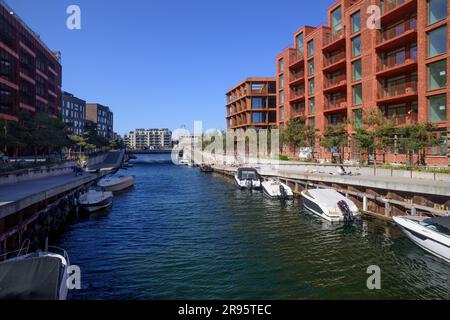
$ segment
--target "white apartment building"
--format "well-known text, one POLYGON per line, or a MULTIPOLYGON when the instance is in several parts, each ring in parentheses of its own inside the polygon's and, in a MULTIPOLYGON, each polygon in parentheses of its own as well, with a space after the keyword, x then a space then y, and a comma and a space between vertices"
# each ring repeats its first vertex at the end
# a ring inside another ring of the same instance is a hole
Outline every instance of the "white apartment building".
POLYGON ((125 143, 128 149, 139 150, 169 149, 172 147, 172 132, 168 129, 137 129, 134 131, 132 131, 125 135, 124 138, 125 143))

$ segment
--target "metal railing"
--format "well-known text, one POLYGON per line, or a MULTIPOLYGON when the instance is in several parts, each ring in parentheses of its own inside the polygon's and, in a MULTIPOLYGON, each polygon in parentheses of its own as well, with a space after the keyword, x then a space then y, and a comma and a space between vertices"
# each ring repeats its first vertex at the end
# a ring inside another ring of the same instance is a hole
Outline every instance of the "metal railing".
POLYGON ((324 65, 325 67, 329 66, 346 58, 346 54, 345 50, 342 50, 330 55, 324 59, 324 65))
POLYGON ((408 82, 398 83, 395 84, 383 87, 380 88, 380 98, 388 98, 409 94, 417 93, 417 81, 412 81, 408 82))
POLYGON ((330 110, 340 108, 347 107, 347 99, 345 98, 335 99, 337 100, 328 101, 328 104, 327 102, 325 110, 330 110))
POLYGON ((325 82, 325 88, 328 88, 336 86, 342 84, 346 81, 346 75, 347 74, 343 73, 339 75, 334 77, 327 78, 325 82))
POLYGON ((380 43, 383 43, 401 35, 405 33, 410 30, 416 30, 417 28, 417 22, 416 18, 413 18, 409 20, 399 24, 386 30, 381 33, 381 36, 380 43))

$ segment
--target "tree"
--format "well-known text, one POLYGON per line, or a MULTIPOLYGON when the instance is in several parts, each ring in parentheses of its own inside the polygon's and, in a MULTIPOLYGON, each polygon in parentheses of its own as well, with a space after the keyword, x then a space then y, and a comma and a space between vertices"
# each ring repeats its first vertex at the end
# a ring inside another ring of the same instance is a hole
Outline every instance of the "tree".
POLYGON ((296 155, 297 148, 305 147, 309 145, 309 141, 308 136, 309 127, 305 125, 306 117, 299 117, 291 119, 286 123, 286 127, 282 131, 281 135, 282 145, 286 145, 293 148, 294 155, 296 155))
POLYGON ((330 149, 333 159, 334 157, 335 149, 337 149, 339 156, 339 162, 342 162, 342 158, 343 148, 347 145, 348 141, 348 135, 347 128, 346 124, 341 124, 337 125, 328 125, 323 133, 321 142, 321 146, 330 149))

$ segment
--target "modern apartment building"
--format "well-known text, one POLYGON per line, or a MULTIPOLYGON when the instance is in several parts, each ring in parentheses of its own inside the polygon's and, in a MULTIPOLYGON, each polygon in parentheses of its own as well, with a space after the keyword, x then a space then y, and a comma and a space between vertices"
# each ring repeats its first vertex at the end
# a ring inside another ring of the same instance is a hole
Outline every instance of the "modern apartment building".
POLYGON ((60 54, 52 51, 45 45, 38 35, 29 28, 13 11, 5 2, 0 1, 0 115, 0 119, 17 121, 20 110, 27 110, 34 113, 38 111, 46 112, 53 116, 57 116, 61 108, 61 73, 60 54))
POLYGON ((86 101, 76 97, 72 94, 67 92, 63 92, 62 97, 62 120, 66 125, 70 134, 81 136, 84 132, 85 128, 86 114, 86 101))
POLYGON ((171 149, 172 145, 172 132, 168 129, 137 129, 134 131, 132 131, 125 135, 124 138, 125 143, 128 149, 139 150, 171 149))
POLYGON ((227 105, 226 104, 227 116, 227 125, 228 129, 245 129, 250 127, 259 128, 267 128, 271 126, 277 125, 277 107, 276 102, 277 98, 276 89, 276 78, 248 78, 235 86, 226 93, 227 105))
POLYGON ((112 139, 114 134, 113 127, 113 113, 108 106, 106 106, 96 103, 86 103, 86 120, 88 120, 96 125, 97 134, 108 139, 112 139))
MULTIPOLYGON (((281 128, 289 119, 305 115, 309 124, 322 133, 327 126, 346 122, 352 118, 354 125, 347 126, 351 135, 346 152, 347 159, 358 159, 358 152, 354 138, 355 128, 361 125, 364 115, 372 109, 378 109, 398 127, 417 123, 431 122, 439 128, 439 134, 444 138, 442 144, 428 150, 427 163, 439 165, 448 165, 450 130, 449 96, 450 84, 449 78, 450 6, 447 0, 339 0, 328 9, 328 25, 316 27, 305 26, 294 33, 294 45, 277 55, 277 96, 278 124, 281 128), (377 21, 376 8, 380 8, 381 15, 377 21)), ((389 161, 405 161, 404 151, 399 149, 394 142, 390 148, 389 161)), ((326 158, 327 152, 316 143, 316 152, 326 158)))

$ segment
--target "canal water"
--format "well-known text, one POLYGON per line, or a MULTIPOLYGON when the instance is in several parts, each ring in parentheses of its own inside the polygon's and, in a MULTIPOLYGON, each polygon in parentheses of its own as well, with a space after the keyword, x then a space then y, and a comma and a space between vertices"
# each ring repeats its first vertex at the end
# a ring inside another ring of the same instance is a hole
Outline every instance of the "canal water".
POLYGON ((218 174, 203 174, 197 169, 171 165, 168 156, 140 156, 133 168, 125 172, 136 176, 136 187, 115 197, 113 208, 108 213, 88 219, 81 219, 72 224, 56 243, 69 251, 71 263, 82 267, 82 290, 71 292, 70 299, 422 299, 450 299, 450 265, 426 253, 412 243, 393 225, 373 220, 365 220, 361 224, 352 226, 332 225, 302 211, 301 200, 284 203, 265 199, 261 193, 237 190, 233 180, 218 174), (381 290, 367 290, 367 268, 374 264, 381 268, 381 290))

